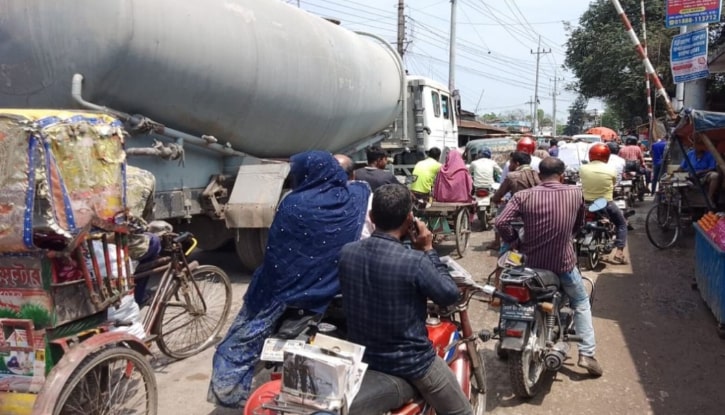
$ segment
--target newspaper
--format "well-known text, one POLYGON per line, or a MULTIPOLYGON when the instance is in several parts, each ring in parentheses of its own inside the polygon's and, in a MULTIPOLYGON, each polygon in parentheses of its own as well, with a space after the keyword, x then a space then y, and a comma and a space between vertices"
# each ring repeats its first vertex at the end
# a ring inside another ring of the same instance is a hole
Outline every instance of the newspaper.
POLYGON ((313 344, 307 344, 300 348, 284 348, 284 355, 281 399, 287 402, 301 404, 320 409, 337 411, 345 405, 348 410, 352 401, 360 388, 367 365, 361 361, 365 347, 322 334, 316 334, 313 344))

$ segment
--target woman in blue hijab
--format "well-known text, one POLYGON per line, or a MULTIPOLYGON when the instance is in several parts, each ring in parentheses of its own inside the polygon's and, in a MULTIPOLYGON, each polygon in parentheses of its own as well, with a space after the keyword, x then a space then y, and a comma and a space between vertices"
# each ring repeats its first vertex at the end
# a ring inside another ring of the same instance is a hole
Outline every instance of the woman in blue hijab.
POLYGON ((365 182, 349 182, 346 174, 330 153, 319 151, 309 151, 292 156, 290 173, 293 190, 281 201, 270 230, 263 264, 255 271, 244 298, 244 304, 226 336, 218 346, 213 359, 213 371, 208 396, 209 402, 228 407, 243 407, 249 395, 254 370, 265 339, 271 335, 286 308, 296 308, 320 314, 340 290, 337 269, 339 253, 342 246, 360 238, 367 211, 370 188, 365 182))

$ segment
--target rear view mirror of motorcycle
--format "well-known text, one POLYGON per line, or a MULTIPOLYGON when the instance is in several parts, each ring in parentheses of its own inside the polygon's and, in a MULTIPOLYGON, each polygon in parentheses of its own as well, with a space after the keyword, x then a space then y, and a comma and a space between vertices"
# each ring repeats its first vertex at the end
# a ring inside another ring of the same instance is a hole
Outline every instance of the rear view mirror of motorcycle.
POLYGON ((592 202, 588 208, 589 212, 595 212, 604 209, 607 205, 607 200, 604 198, 598 198, 592 202))

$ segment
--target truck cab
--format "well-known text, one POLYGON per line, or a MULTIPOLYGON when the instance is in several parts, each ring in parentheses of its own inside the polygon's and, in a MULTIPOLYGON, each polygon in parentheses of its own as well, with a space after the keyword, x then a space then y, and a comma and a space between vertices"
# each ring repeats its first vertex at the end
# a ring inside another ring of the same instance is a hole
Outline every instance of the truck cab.
POLYGON ((458 147, 458 128, 456 118, 456 107, 453 97, 446 86, 429 78, 417 76, 407 76, 407 101, 406 110, 399 115, 391 129, 388 137, 380 144, 383 148, 393 153, 407 149, 411 151, 421 153, 433 147, 437 147, 441 149, 448 147, 454 148, 458 147))

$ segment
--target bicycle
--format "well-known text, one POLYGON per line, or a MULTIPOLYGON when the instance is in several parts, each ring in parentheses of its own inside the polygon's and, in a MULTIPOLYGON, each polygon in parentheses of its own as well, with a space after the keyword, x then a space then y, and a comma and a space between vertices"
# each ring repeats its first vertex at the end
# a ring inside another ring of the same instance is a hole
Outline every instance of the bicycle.
POLYGON ((657 191, 656 198, 657 204, 651 208, 646 217, 645 228, 647 236, 651 243, 656 247, 660 249, 664 249, 672 247, 677 241, 683 228, 691 224, 692 220, 690 204, 685 192, 691 185, 688 181, 676 178, 671 180, 664 180, 660 182, 660 187, 657 191))
POLYGON ((187 257, 195 248, 197 244, 191 233, 185 232, 181 234, 169 233, 161 235, 162 254, 158 259, 138 266, 133 278, 148 277, 161 274, 158 288, 149 304, 149 308, 143 319, 143 325, 147 344, 155 341, 161 352, 172 358, 183 359, 196 354, 217 342, 218 335, 230 311, 232 297, 230 280, 227 274, 218 267, 210 265, 199 265, 197 261, 188 262, 187 257), (190 242, 190 246, 185 250, 184 245, 190 242))

